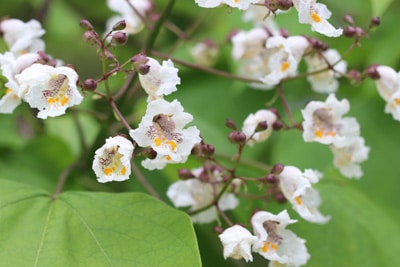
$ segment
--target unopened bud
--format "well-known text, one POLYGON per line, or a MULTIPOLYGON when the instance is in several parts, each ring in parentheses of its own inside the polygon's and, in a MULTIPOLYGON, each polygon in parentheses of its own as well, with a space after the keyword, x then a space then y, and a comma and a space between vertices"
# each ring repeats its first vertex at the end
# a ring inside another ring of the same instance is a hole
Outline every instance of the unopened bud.
POLYGON ((124 20, 120 20, 122 21, 118 21, 117 23, 113 25, 112 30, 113 31, 117 31, 124 30, 126 27, 126 21, 124 20))
POLYGON ((183 180, 190 179, 195 177, 192 172, 188 169, 184 168, 178 170, 178 174, 179 178, 183 180))
POLYGON ((344 22, 348 23, 349 25, 354 26, 355 24, 354 20, 352 16, 347 14, 347 16, 346 14, 343 18, 344 22))
POLYGON ((369 26, 370 28, 374 27, 379 26, 381 22, 379 17, 375 17, 371 19, 370 22, 370 26, 369 26))
POLYGON ((231 142, 235 144, 241 144, 245 143, 245 142, 247 138, 245 134, 243 132, 239 131, 230 132, 228 137, 231 142))
POLYGON ((357 70, 353 70, 355 69, 351 70, 346 74, 350 77, 348 78, 352 79, 354 81, 361 81, 362 79, 361 73, 357 70))
POLYGON ((155 159, 157 155, 157 152, 151 148, 149 148, 144 150, 140 153, 145 157, 151 159, 155 159))
POLYGON ((203 155, 208 156, 209 156, 213 155, 215 151, 215 147, 213 145, 209 144, 202 144, 201 146, 201 150, 203 154, 203 155))
POLYGON ((262 121, 258 123, 256 128, 255 131, 256 132, 263 131, 267 129, 268 129, 268 125, 267 121, 262 121))
POLYGON ((149 73, 150 69, 150 66, 146 64, 141 64, 138 69, 139 70, 137 70, 140 74, 145 75, 148 73, 149 73))
POLYGON ((231 129, 236 130, 237 130, 237 126, 236 126, 235 122, 230 119, 227 119, 225 123, 225 126, 231 129))
POLYGON ((380 75, 377 70, 378 64, 373 64, 371 65, 367 68, 365 72, 367 76, 368 77, 375 80, 380 79, 380 75))
POLYGON ((285 196, 284 196, 282 192, 278 192, 277 194, 276 192, 275 199, 278 203, 285 203, 287 200, 285 196))
POLYGON ((276 163, 278 164, 275 164, 271 170, 271 173, 278 174, 280 174, 283 170, 284 169, 284 165, 280 163, 276 163))
POLYGON ((93 27, 89 21, 85 19, 81 19, 83 20, 80 20, 80 25, 83 29, 88 30, 93 30, 93 27))
POLYGON ((312 47, 318 50, 322 50, 323 51, 328 49, 328 45, 319 40, 314 38, 311 38, 309 39, 312 47))
POLYGON ((275 121, 272 126, 274 130, 279 130, 283 128, 283 123, 280 121, 275 121))
POLYGON ((111 42, 118 45, 124 45, 127 41, 128 38, 125 32, 116 32, 112 34, 112 37, 111 42))
POLYGON ((83 35, 83 39, 87 42, 91 44, 94 44, 95 39, 96 41, 97 35, 94 31, 88 30, 89 31, 85 31, 83 35))
POLYGON ((271 173, 265 176, 265 181, 270 184, 276 184, 278 181, 278 177, 274 174, 271 173))
POLYGON ((282 10, 286 10, 290 9, 293 5, 293 4, 291 0, 278 0, 277 3, 277 5, 278 9, 282 10))
POLYGON ((357 32, 356 28, 352 26, 347 26, 349 27, 345 27, 343 31, 343 35, 346 37, 353 37, 356 33, 357 32))
POLYGON ((97 83, 94 79, 86 79, 83 83, 83 88, 87 90, 94 91, 97 87, 98 84, 97 83))
POLYGON ((218 234, 220 234, 224 232, 224 229, 220 226, 214 226, 213 231, 218 234))
POLYGON ((289 31, 287 29, 283 28, 282 27, 279 31, 280 35, 285 38, 288 38, 290 35, 289 31))

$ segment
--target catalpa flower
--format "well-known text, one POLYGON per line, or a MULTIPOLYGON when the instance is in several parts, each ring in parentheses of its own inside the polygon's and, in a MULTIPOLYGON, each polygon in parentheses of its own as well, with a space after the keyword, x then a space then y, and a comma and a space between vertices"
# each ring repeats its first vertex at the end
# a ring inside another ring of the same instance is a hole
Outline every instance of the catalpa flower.
POLYGON ((267 39, 269 35, 265 29, 260 27, 261 28, 255 28, 248 31, 240 31, 234 35, 231 39, 233 48, 232 49, 232 55, 235 60, 244 59, 250 59, 258 55, 265 50, 265 44, 267 39))
POLYGON ((345 99, 338 101, 334 94, 330 94, 325 102, 316 101, 312 101, 307 104, 305 108, 301 111, 304 119, 303 124, 303 139, 307 142, 319 142, 323 144, 332 144, 338 147, 343 147, 349 144, 354 136, 358 136, 360 132, 360 128, 358 123, 355 118, 343 118, 342 116, 349 111, 350 106, 348 101, 345 99))
POLYGON ((4 85, 6 87, 0 91, 5 94, 1 96, 0 103, 0 113, 12 113, 17 106, 21 103, 21 99, 18 94, 19 94, 19 85, 15 79, 15 75, 19 73, 24 69, 32 64, 39 59, 39 55, 36 53, 30 53, 24 54, 16 58, 13 52, 7 52, 4 54, 0 54, 0 67, 2 74, 7 81, 4 85))
POLYGON ((147 101, 149 102, 162 97, 171 93, 177 90, 177 85, 180 84, 180 79, 178 76, 178 69, 174 67, 172 60, 163 61, 161 66, 158 61, 152 58, 147 57, 148 61, 144 63, 150 67, 148 73, 144 74, 139 74, 139 79, 142 86, 145 91, 148 95, 147 101))
POLYGON ((264 110, 260 110, 253 114, 250 114, 245 120, 243 125, 242 132, 246 135, 247 139, 247 145, 253 146, 255 143, 264 141, 269 138, 271 134, 273 129, 272 127, 273 123, 277 120, 277 115, 270 110, 262 109, 264 110), (264 130, 257 131, 258 124, 266 121, 267 128, 264 130))
POLYGON ((205 66, 213 66, 215 63, 217 59, 219 53, 219 49, 217 45, 211 41, 205 40, 205 41, 197 43, 190 49, 190 53, 192 57, 196 63, 205 66))
POLYGON ((285 166, 283 170, 279 175, 279 186, 286 199, 291 203, 294 210, 304 219, 310 222, 323 224, 330 220, 330 216, 323 216, 318 209, 321 203, 321 199, 318 191, 312 187, 312 183, 317 183, 322 176, 319 172, 308 169, 307 168, 303 174, 297 167, 291 166, 285 166))
POLYGON ((266 46, 267 50, 269 54, 269 58, 267 67, 269 70, 268 74, 260 79, 265 85, 266 83, 267 88, 271 88, 276 85, 284 78, 296 75, 299 61, 306 50, 309 46, 308 42, 305 37, 299 36, 293 36, 286 38, 280 36, 273 36, 267 39, 266 46))
POLYGON ((130 162, 134 148, 132 143, 127 139, 121 136, 114 137, 110 137, 106 139, 106 143, 100 148, 96 150, 92 168, 97 176, 97 180, 102 183, 114 181, 123 181, 129 179, 131 172, 131 167, 130 162))
POLYGON ((386 101, 385 109, 385 113, 390 113, 395 120, 400 120, 400 74, 390 67, 386 66, 378 66, 376 69, 380 77, 380 78, 376 80, 376 84, 379 95, 386 101))
MULTIPOLYGON (((178 181, 170 185, 167 191, 167 195, 173 203, 175 207, 183 207, 190 206, 190 210, 194 211, 202 208, 214 202, 214 196, 218 194, 223 188, 222 181, 222 170, 217 168, 199 168, 191 171, 196 178, 182 181, 178 181), (207 175, 207 180, 210 182, 204 182, 199 179, 201 175, 207 175)), ((191 216, 193 223, 208 223, 218 219, 218 213, 215 206, 211 206, 210 208, 191 216)), ((224 192, 218 202, 218 207, 222 210, 232 210, 240 203, 233 193, 224 192)))
POLYGON ((246 10, 250 5, 258 2, 260 0, 195 0, 196 3, 201 7, 208 8, 212 8, 217 7, 223 4, 225 4, 229 6, 237 8, 241 10, 246 10))
POLYGON ((342 33, 342 29, 337 29, 333 26, 326 20, 331 17, 331 13, 326 5, 316 2, 316 0, 292 0, 293 4, 295 8, 298 12, 299 22, 305 24, 311 24, 312 30, 320 33, 329 37, 339 37, 342 33))
POLYGON ((301 266, 306 264, 310 256, 305 245, 305 240, 298 237, 291 231, 286 229, 287 225, 294 223, 298 221, 290 219, 290 218, 286 210, 285 210, 276 215, 266 211, 259 211, 254 214, 251 219, 254 234, 257 236, 258 240, 253 245, 253 251, 258 253, 270 261, 275 261, 288 266, 301 266))
POLYGON ((257 241, 257 237, 252 235, 247 229, 239 225, 235 225, 226 229, 223 233, 219 235, 219 237, 224 248, 223 254, 225 259, 229 257, 235 259, 245 259, 246 262, 254 260, 251 253, 251 246, 257 241))
POLYGON ((76 84, 78 80, 78 75, 72 68, 66 67, 55 67, 35 63, 22 71, 20 74, 16 75, 16 79, 20 86, 19 97, 23 98, 31 107, 39 109, 38 118, 46 119, 48 117, 54 117, 64 114, 67 108, 76 105, 80 104, 83 98, 78 91, 76 84))
POLYGON ((339 83, 337 80, 341 75, 341 73, 346 73, 347 67, 347 63, 344 61, 337 62, 342 58, 336 49, 329 49, 322 52, 322 55, 316 53, 305 57, 305 60, 307 64, 309 73, 327 68, 328 64, 333 65, 334 63, 338 63, 333 67, 334 70, 329 69, 325 71, 317 73, 312 75, 308 75, 307 79, 310 83, 314 91, 320 93, 333 93, 337 90, 339 83))
POLYGON ((193 117, 188 113, 184 112, 183 108, 178 100, 168 102, 163 99, 158 99, 148 103, 146 114, 143 117, 137 129, 130 130, 130 136, 142 147, 150 147, 157 152, 157 156, 154 160, 154 164, 147 165, 149 160, 147 160, 146 166, 152 166, 148 169, 162 169, 166 163, 184 163, 191 152, 194 145, 201 141, 199 130, 194 126, 184 129, 185 125, 192 121, 193 117))
POLYGON ((3 35, 2 36, 9 47, 9 50, 15 54, 18 55, 30 52, 35 52, 42 51, 46 48, 44 42, 39 38, 46 32, 38 21, 33 19, 27 22, 26 23, 18 19, 7 19, 0 22, 0 30, 3 35))
POLYGON ((365 145, 364 138, 358 136, 358 137, 353 138, 352 142, 348 146, 338 148, 334 146, 330 146, 334 156, 334 164, 339 170, 343 176, 350 178, 354 178, 358 179, 362 177, 363 173, 359 164, 364 161, 368 159, 368 155, 370 148, 365 145))
POLYGON ((107 0, 107 5, 110 9, 119 14, 114 16, 113 16, 107 21, 106 26, 107 32, 111 30, 114 25, 118 22, 124 20, 126 23, 126 28, 122 31, 128 34, 134 34, 138 32, 142 29, 143 25, 142 17, 151 9, 152 5, 151 0, 107 0))

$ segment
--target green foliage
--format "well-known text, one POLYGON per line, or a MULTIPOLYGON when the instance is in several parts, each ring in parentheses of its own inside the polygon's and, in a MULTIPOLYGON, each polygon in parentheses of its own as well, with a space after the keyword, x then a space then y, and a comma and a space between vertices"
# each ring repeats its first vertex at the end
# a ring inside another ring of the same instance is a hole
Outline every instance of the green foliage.
POLYGON ((172 266, 201 266, 196 241, 190 220, 185 214, 172 208, 149 196, 141 193, 110 194, 106 193, 76 192, 64 192, 53 201, 49 194, 41 189, 6 180, 0 180, 0 254, 2 264, 9 266, 172 266))
POLYGON ((394 0, 371 0, 371 3, 373 12, 373 16, 382 16, 393 1, 394 0))

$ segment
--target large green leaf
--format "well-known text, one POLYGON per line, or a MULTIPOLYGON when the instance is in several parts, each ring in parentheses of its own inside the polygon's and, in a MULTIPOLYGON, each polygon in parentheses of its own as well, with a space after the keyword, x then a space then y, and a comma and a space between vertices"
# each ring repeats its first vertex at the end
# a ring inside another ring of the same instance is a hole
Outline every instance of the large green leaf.
POLYGON ((124 193, 118 194, 64 191, 56 200, 52 201, 50 196, 46 191, 11 181, 5 180, 0 180, 0 253, 1 263, 6 263, 6 266, 197 266, 201 265, 195 236, 190 219, 183 213, 174 209, 147 195, 140 193, 124 193))
POLYGON ((373 13, 373 16, 381 16, 386 10, 393 1, 394 0, 371 0, 372 9, 373 13))

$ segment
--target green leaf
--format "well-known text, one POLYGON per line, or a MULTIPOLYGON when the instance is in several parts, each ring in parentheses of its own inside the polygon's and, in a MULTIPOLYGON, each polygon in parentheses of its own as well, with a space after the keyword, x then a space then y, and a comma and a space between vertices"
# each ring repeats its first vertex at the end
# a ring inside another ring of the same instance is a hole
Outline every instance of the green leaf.
POLYGON ((63 192, 54 202, 46 191, 11 181, 5 180, 0 180, 0 258, 10 266, 189 266, 201 266, 196 240, 190 218, 180 211, 176 210, 149 196, 141 193, 124 193, 118 194, 83 192, 63 192))
POLYGON ((371 0, 372 10, 373 14, 371 15, 375 16, 379 16, 383 15, 383 14, 389 6, 393 1, 394 0, 371 0))

